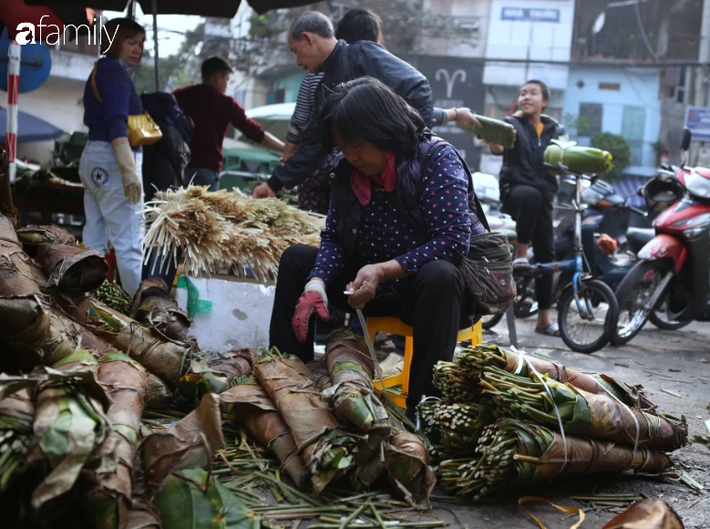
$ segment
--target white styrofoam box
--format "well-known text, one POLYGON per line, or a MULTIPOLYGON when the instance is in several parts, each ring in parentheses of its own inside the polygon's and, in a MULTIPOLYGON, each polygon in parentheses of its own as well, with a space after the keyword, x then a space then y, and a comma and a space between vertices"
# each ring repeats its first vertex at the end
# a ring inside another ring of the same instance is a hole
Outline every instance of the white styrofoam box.
MULTIPOLYGON (((213 302, 210 314, 196 314, 188 335, 197 338, 200 349, 204 351, 225 352, 232 349, 251 348, 257 351, 269 346, 269 327, 274 299, 275 285, 266 285, 250 280, 227 275, 214 275, 210 277, 189 277, 200 293, 200 299, 213 302)), ((176 299, 180 307, 187 310, 188 290, 179 287, 176 291, 176 299)))

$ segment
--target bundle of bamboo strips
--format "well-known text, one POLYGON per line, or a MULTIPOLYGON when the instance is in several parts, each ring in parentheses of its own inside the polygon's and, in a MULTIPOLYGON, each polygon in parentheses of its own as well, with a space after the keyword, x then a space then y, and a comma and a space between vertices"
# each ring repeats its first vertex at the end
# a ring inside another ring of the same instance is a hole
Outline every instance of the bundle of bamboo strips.
POLYGON ((165 266, 177 257, 179 247, 183 251, 185 271, 194 275, 207 272, 213 272, 224 267, 248 268, 259 278, 265 281, 272 279, 276 273, 281 254, 291 244, 319 244, 316 238, 323 226, 323 217, 303 212, 276 199, 255 200, 236 191, 230 192, 223 190, 211 193, 204 187, 191 186, 174 191, 158 192, 156 200, 146 204, 145 211, 147 227, 144 243, 147 263, 154 251, 163 257, 161 266, 165 266))

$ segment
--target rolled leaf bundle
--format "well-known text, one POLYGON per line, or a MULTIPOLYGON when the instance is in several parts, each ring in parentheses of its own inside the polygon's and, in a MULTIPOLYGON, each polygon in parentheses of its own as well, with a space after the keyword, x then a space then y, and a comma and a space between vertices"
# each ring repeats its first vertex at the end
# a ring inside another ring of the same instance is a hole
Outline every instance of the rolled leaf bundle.
POLYGON ((109 269, 108 265, 103 257, 98 252, 89 249, 55 244, 46 244, 38 246, 37 259, 49 276, 47 283, 48 288, 55 287, 62 290, 77 292, 87 292, 97 290, 106 279, 109 269))
POLYGON ((488 140, 496 144, 501 145, 507 148, 512 148, 516 140, 516 130, 512 125, 504 121, 486 117, 476 114, 476 119, 481 123, 481 127, 474 125, 468 130, 478 137, 488 140))
POLYGON ((372 379, 376 369, 365 345, 353 332, 341 330, 332 333, 326 338, 325 359, 333 386, 323 392, 323 399, 332 404, 337 416, 351 424, 360 431, 367 432, 371 430, 384 430, 383 437, 388 436, 391 429, 388 413, 375 394, 372 379))
POLYGON ((482 399, 491 403, 497 416, 525 419, 545 427, 558 428, 558 411, 566 434, 590 437, 595 439, 612 441, 634 447, 638 436, 638 446, 669 450, 680 448, 687 443, 687 424, 679 424, 669 419, 624 406, 606 394, 592 394, 552 380, 543 381, 536 375, 530 378, 518 376, 494 367, 486 367, 480 383, 483 388, 482 399))
POLYGON ((515 373, 528 377, 532 377, 534 368, 537 372, 559 382, 569 384, 574 387, 594 394, 605 394, 609 392, 629 406, 639 407, 643 409, 655 409, 656 405, 649 400, 636 388, 605 375, 588 375, 553 362, 517 353, 500 347, 496 345, 477 345, 472 347, 465 347, 457 359, 457 363, 467 376, 477 382, 487 366, 494 366, 511 373, 515 373))
MULTIPOLYGON (((591 174, 598 174, 606 172, 612 168, 612 155, 608 151, 604 151, 591 147, 585 147, 577 145, 575 141, 563 141, 553 139, 545 150, 544 155, 544 162, 549 164, 556 165, 560 163, 567 167, 572 171, 576 173, 591 174)), ((552 173, 561 172, 548 169, 552 173)))
POLYGON ((149 372, 146 372, 147 378, 147 383, 144 400, 145 409, 163 408, 168 406, 172 400, 172 393, 164 382, 160 378, 149 372))
POLYGON ((189 372, 181 378, 175 391, 176 401, 184 408, 192 409, 198 405, 204 395, 210 393, 222 393, 235 384, 239 378, 251 376, 253 370, 253 366, 257 359, 257 355, 250 349, 231 350, 224 353, 211 353, 199 360, 193 357, 189 372))
POLYGON ((332 386, 332 382, 330 376, 327 365, 323 359, 320 359, 311 361, 306 365, 310 373, 310 377, 321 391, 324 391, 332 386))
POLYGON ((429 454, 423 439, 417 435, 404 431, 394 433, 384 447, 385 460, 384 464, 391 482, 398 490, 404 494, 405 499, 413 508, 430 508, 429 498, 436 483, 436 478, 433 470, 429 465, 429 454))
POLYGON ((89 461, 92 453, 102 445, 110 433, 109 423, 104 411, 109 405, 109 399, 101 386, 96 382, 94 373, 89 370, 74 370, 65 373, 45 368, 38 368, 29 375, 22 377, 8 377, 0 374, 0 398, 19 389, 28 388, 36 397, 36 410, 33 428, 33 446, 27 457, 27 466, 46 465, 49 471, 32 493, 31 504, 41 518, 56 514, 57 502, 73 488, 82 470, 89 461))
POLYGON ((142 498, 136 498, 132 500, 132 507, 129 513, 125 529, 161 529, 162 526, 158 512, 150 502, 142 498))
POLYGON ((0 401, 0 495, 10 488, 25 466, 26 455, 30 449, 33 436, 33 425, 35 413, 35 408, 32 402, 30 394, 27 389, 22 389, 7 396, 0 401))
POLYGON ((44 244, 56 244, 74 246, 76 245, 76 239, 73 235, 58 227, 54 226, 28 226, 17 230, 17 235, 19 240, 23 245, 25 252, 32 257, 36 256, 39 245, 44 244))
POLYGON ((154 502, 164 528, 169 529, 218 528, 241 529, 255 529, 260 527, 257 516, 250 510, 228 489, 215 478, 202 469, 181 470, 166 479, 165 483, 155 496, 154 502))
POLYGON ((451 492, 476 499, 515 487, 530 485, 556 477, 581 477, 593 473, 613 473, 631 470, 651 473, 664 471, 673 465, 665 453, 652 449, 635 449, 610 442, 567 436, 564 442, 561 435, 544 427, 513 419, 501 419, 494 424, 487 427, 479 440, 477 450, 479 456, 468 461, 460 459, 445 461, 440 464, 443 486, 451 492))
POLYGON ((216 451, 225 448, 225 442, 221 428, 220 400, 218 396, 210 394, 203 397, 200 406, 170 428, 157 430, 142 442, 140 450, 142 456, 145 482, 148 490, 155 491, 159 489, 166 478, 177 470, 207 466, 216 451))
POLYGON ((434 421, 438 424, 441 442, 447 454, 469 454, 475 452, 476 443, 484 428, 494 421, 493 412, 488 406, 474 403, 448 404, 442 403, 437 409, 434 421))
POLYGON ((96 299, 110 307, 114 310, 128 316, 130 316, 133 300, 121 286, 106 279, 94 295, 96 299))
POLYGON ((321 398, 321 393, 309 377, 308 369, 297 357, 291 356, 266 355, 254 367, 255 376, 276 406, 284 421, 290 429, 304 463, 310 472, 314 493, 318 494, 333 480, 345 474, 354 462, 353 454, 358 440, 358 436, 344 432, 329 407, 321 398))
POLYGON ((169 387, 174 388, 182 375, 186 372, 189 366, 191 348, 183 344, 164 342, 148 328, 121 314, 92 298, 89 303, 88 314, 89 323, 103 324, 94 331, 105 338, 115 347, 137 361, 146 369, 164 381, 169 387))
POLYGON ((171 339, 181 341, 185 340, 192 321, 186 312, 178 306, 177 302, 167 294, 167 286, 161 277, 151 277, 142 281, 133 299, 133 304, 130 310, 130 317, 141 323, 152 326, 171 339))
POLYGON ((477 381, 468 375, 457 363, 440 361, 433 367, 433 384, 442 394, 445 401, 452 403, 470 402, 479 391, 477 381))
POLYGON ((298 449, 289 429, 266 392, 258 382, 252 376, 243 380, 237 385, 219 395, 229 417, 245 428, 249 435, 255 440, 273 452, 281 463, 281 468, 286 471, 299 488, 303 486, 308 478, 308 473, 299 454, 298 449))
POLYGON ((108 438, 93 456, 85 474, 90 485, 84 493, 85 506, 89 506, 90 519, 94 526, 110 529, 117 529, 123 526, 128 518, 133 490, 132 479, 133 465, 137 449, 144 403, 144 396, 147 384, 145 369, 139 364, 123 353, 117 352, 105 355, 98 360, 97 379, 106 389, 111 399, 111 404, 107 410, 106 415, 111 425, 111 432, 108 438))

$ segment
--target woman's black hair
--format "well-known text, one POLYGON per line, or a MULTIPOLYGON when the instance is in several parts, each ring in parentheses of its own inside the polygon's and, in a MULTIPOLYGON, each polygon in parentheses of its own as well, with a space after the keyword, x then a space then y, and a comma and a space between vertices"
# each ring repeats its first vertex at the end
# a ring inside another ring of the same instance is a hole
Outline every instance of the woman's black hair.
POLYGON ((345 14, 339 23, 335 32, 335 37, 340 40, 344 40, 349 44, 359 41, 370 41, 379 43, 384 45, 384 37, 382 33, 382 22, 380 17, 369 9, 356 8, 349 11, 345 14))
POLYGON ((364 77, 343 83, 336 87, 332 94, 326 99, 320 109, 320 118, 318 130, 321 143, 329 151, 336 147, 334 132, 336 129, 344 141, 362 140, 369 141, 382 150, 394 152, 399 159, 407 159, 412 157, 417 143, 417 133, 426 127, 424 122, 416 110, 411 107, 405 100, 380 81, 371 77, 364 77))

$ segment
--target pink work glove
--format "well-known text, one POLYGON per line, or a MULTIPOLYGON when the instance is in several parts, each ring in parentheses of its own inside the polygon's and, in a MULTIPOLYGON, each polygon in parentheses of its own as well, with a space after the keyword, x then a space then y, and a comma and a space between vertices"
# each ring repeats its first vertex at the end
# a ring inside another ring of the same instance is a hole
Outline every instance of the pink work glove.
POLYGON ((304 292, 298 301, 292 321, 292 328, 299 343, 304 343, 307 337, 309 321, 312 314, 316 312, 322 321, 326 322, 330 319, 327 307, 327 297, 325 291, 325 286, 323 282, 319 280, 312 280, 307 284, 304 292))

